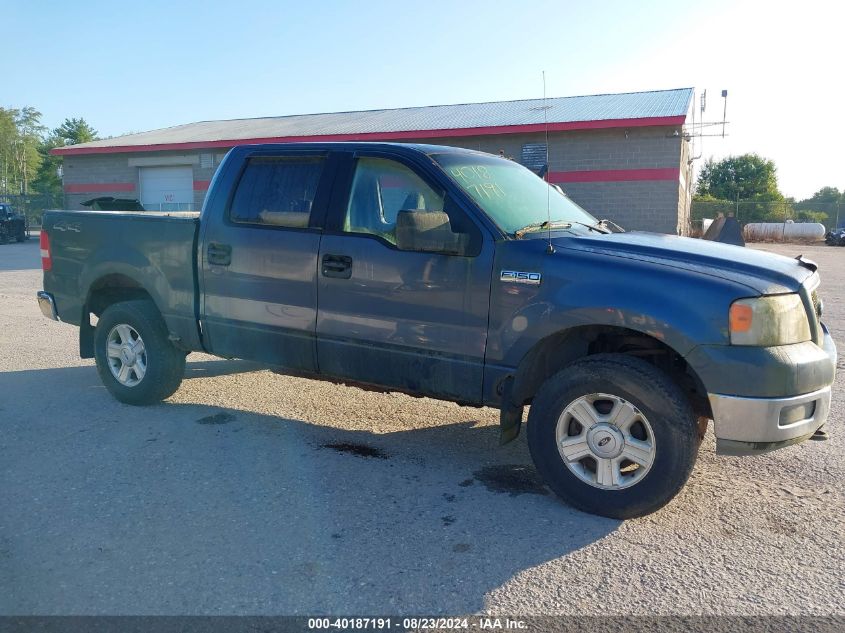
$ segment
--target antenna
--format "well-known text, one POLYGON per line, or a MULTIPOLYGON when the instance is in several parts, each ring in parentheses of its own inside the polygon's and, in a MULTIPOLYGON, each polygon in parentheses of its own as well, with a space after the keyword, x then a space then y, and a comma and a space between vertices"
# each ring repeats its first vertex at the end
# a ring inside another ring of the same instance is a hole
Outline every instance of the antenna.
MULTIPOLYGON (((692 146, 691 151, 691 155, 688 162, 690 165, 696 160, 700 159, 703 154, 703 135, 697 131, 695 116, 696 111, 695 100, 693 97, 692 118, 692 129, 689 135, 690 137, 692 146), (699 144, 699 150, 697 155, 695 154, 696 140, 696 136, 701 137, 699 144)), ((699 125, 701 130, 703 129, 704 123, 704 115, 706 104, 706 88, 700 96, 699 94, 701 118, 699 125)))
POLYGON ((547 226, 548 252, 553 254, 554 250, 551 240, 550 202, 550 197, 551 187, 548 175, 550 173, 549 152, 548 108, 547 104, 545 70, 542 71, 543 87, 543 106, 544 120, 545 138, 546 166, 544 179, 547 183, 547 226))

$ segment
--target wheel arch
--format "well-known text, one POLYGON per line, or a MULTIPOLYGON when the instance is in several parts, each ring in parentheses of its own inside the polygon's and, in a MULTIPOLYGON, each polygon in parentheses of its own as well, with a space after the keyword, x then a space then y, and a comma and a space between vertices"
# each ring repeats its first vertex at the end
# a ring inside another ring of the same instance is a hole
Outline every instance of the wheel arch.
POLYGON ((135 300, 150 300, 155 306, 161 315, 161 309, 152 294, 135 278, 124 273, 108 273, 97 278, 90 284, 82 308, 82 313, 80 321, 79 350, 81 358, 94 358, 94 326, 91 322, 90 314, 99 318, 108 307, 120 302, 135 300))
POLYGON ((530 404, 534 396, 544 382, 567 365, 581 358, 602 353, 618 353, 641 357, 662 370, 681 387, 698 415, 704 418, 713 417, 704 385, 697 373, 685 360, 683 355, 666 343, 648 333, 630 328, 611 325, 585 325, 557 331, 546 336, 533 345, 520 361, 514 373, 504 379, 501 390, 502 394, 500 423, 503 443, 510 441, 518 435, 524 406, 530 404))

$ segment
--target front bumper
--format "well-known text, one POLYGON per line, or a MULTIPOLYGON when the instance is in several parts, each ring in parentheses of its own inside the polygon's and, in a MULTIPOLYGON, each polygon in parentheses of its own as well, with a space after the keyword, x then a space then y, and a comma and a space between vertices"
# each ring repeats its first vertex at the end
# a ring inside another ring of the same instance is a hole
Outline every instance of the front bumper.
POLYGON ((708 394, 713 414, 717 444, 717 453, 725 455, 743 455, 763 453, 806 440, 826 422, 830 410, 831 390, 829 386, 812 393, 782 398, 751 398, 713 394, 708 394))
POLYGON ((57 321, 59 320, 54 299, 52 295, 44 291, 37 291, 37 299, 40 310, 44 316, 53 320, 57 321))
POLYGON ((831 388, 835 379, 838 355, 835 343, 823 323, 817 321, 817 339, 795 344, 767 347, 701 344, 684 357, 706 389, 714 423, 714 430, 717 440, 717 452, 721 454, 752 454, 770 451, 807 439, 826 422, 830 410, 831 388))

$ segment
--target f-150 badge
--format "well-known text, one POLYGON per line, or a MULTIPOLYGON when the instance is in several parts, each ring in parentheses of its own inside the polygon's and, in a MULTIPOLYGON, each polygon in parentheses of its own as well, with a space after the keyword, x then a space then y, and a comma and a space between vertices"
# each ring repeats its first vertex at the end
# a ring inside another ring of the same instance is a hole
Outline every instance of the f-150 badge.
POLYGON ((500 281, 505 282, 520 283, 524 284, 539 285, 541 282, 541 274, 536 272, 515 271, 509 270, 502 270, 500 276, 500 281))

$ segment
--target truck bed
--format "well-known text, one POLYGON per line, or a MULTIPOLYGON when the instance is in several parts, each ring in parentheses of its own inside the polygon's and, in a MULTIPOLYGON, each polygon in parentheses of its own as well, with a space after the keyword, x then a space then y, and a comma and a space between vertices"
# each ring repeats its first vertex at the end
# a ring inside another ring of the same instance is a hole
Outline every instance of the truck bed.
POLYGON ((137 212, 74 210, 50 210, 43 215, 43 227, 49 235, 53 269, 45 277, 45 289, 55 297, 57 312, 62 321, 77 324, 88 318, 88 298, 101 281, 119 279, 123 287, 145 289, 157 305, 171 332, 180 338, 186 347, 200 347, 196 316, 196 247, 199 223, 199 212, 137 212))

